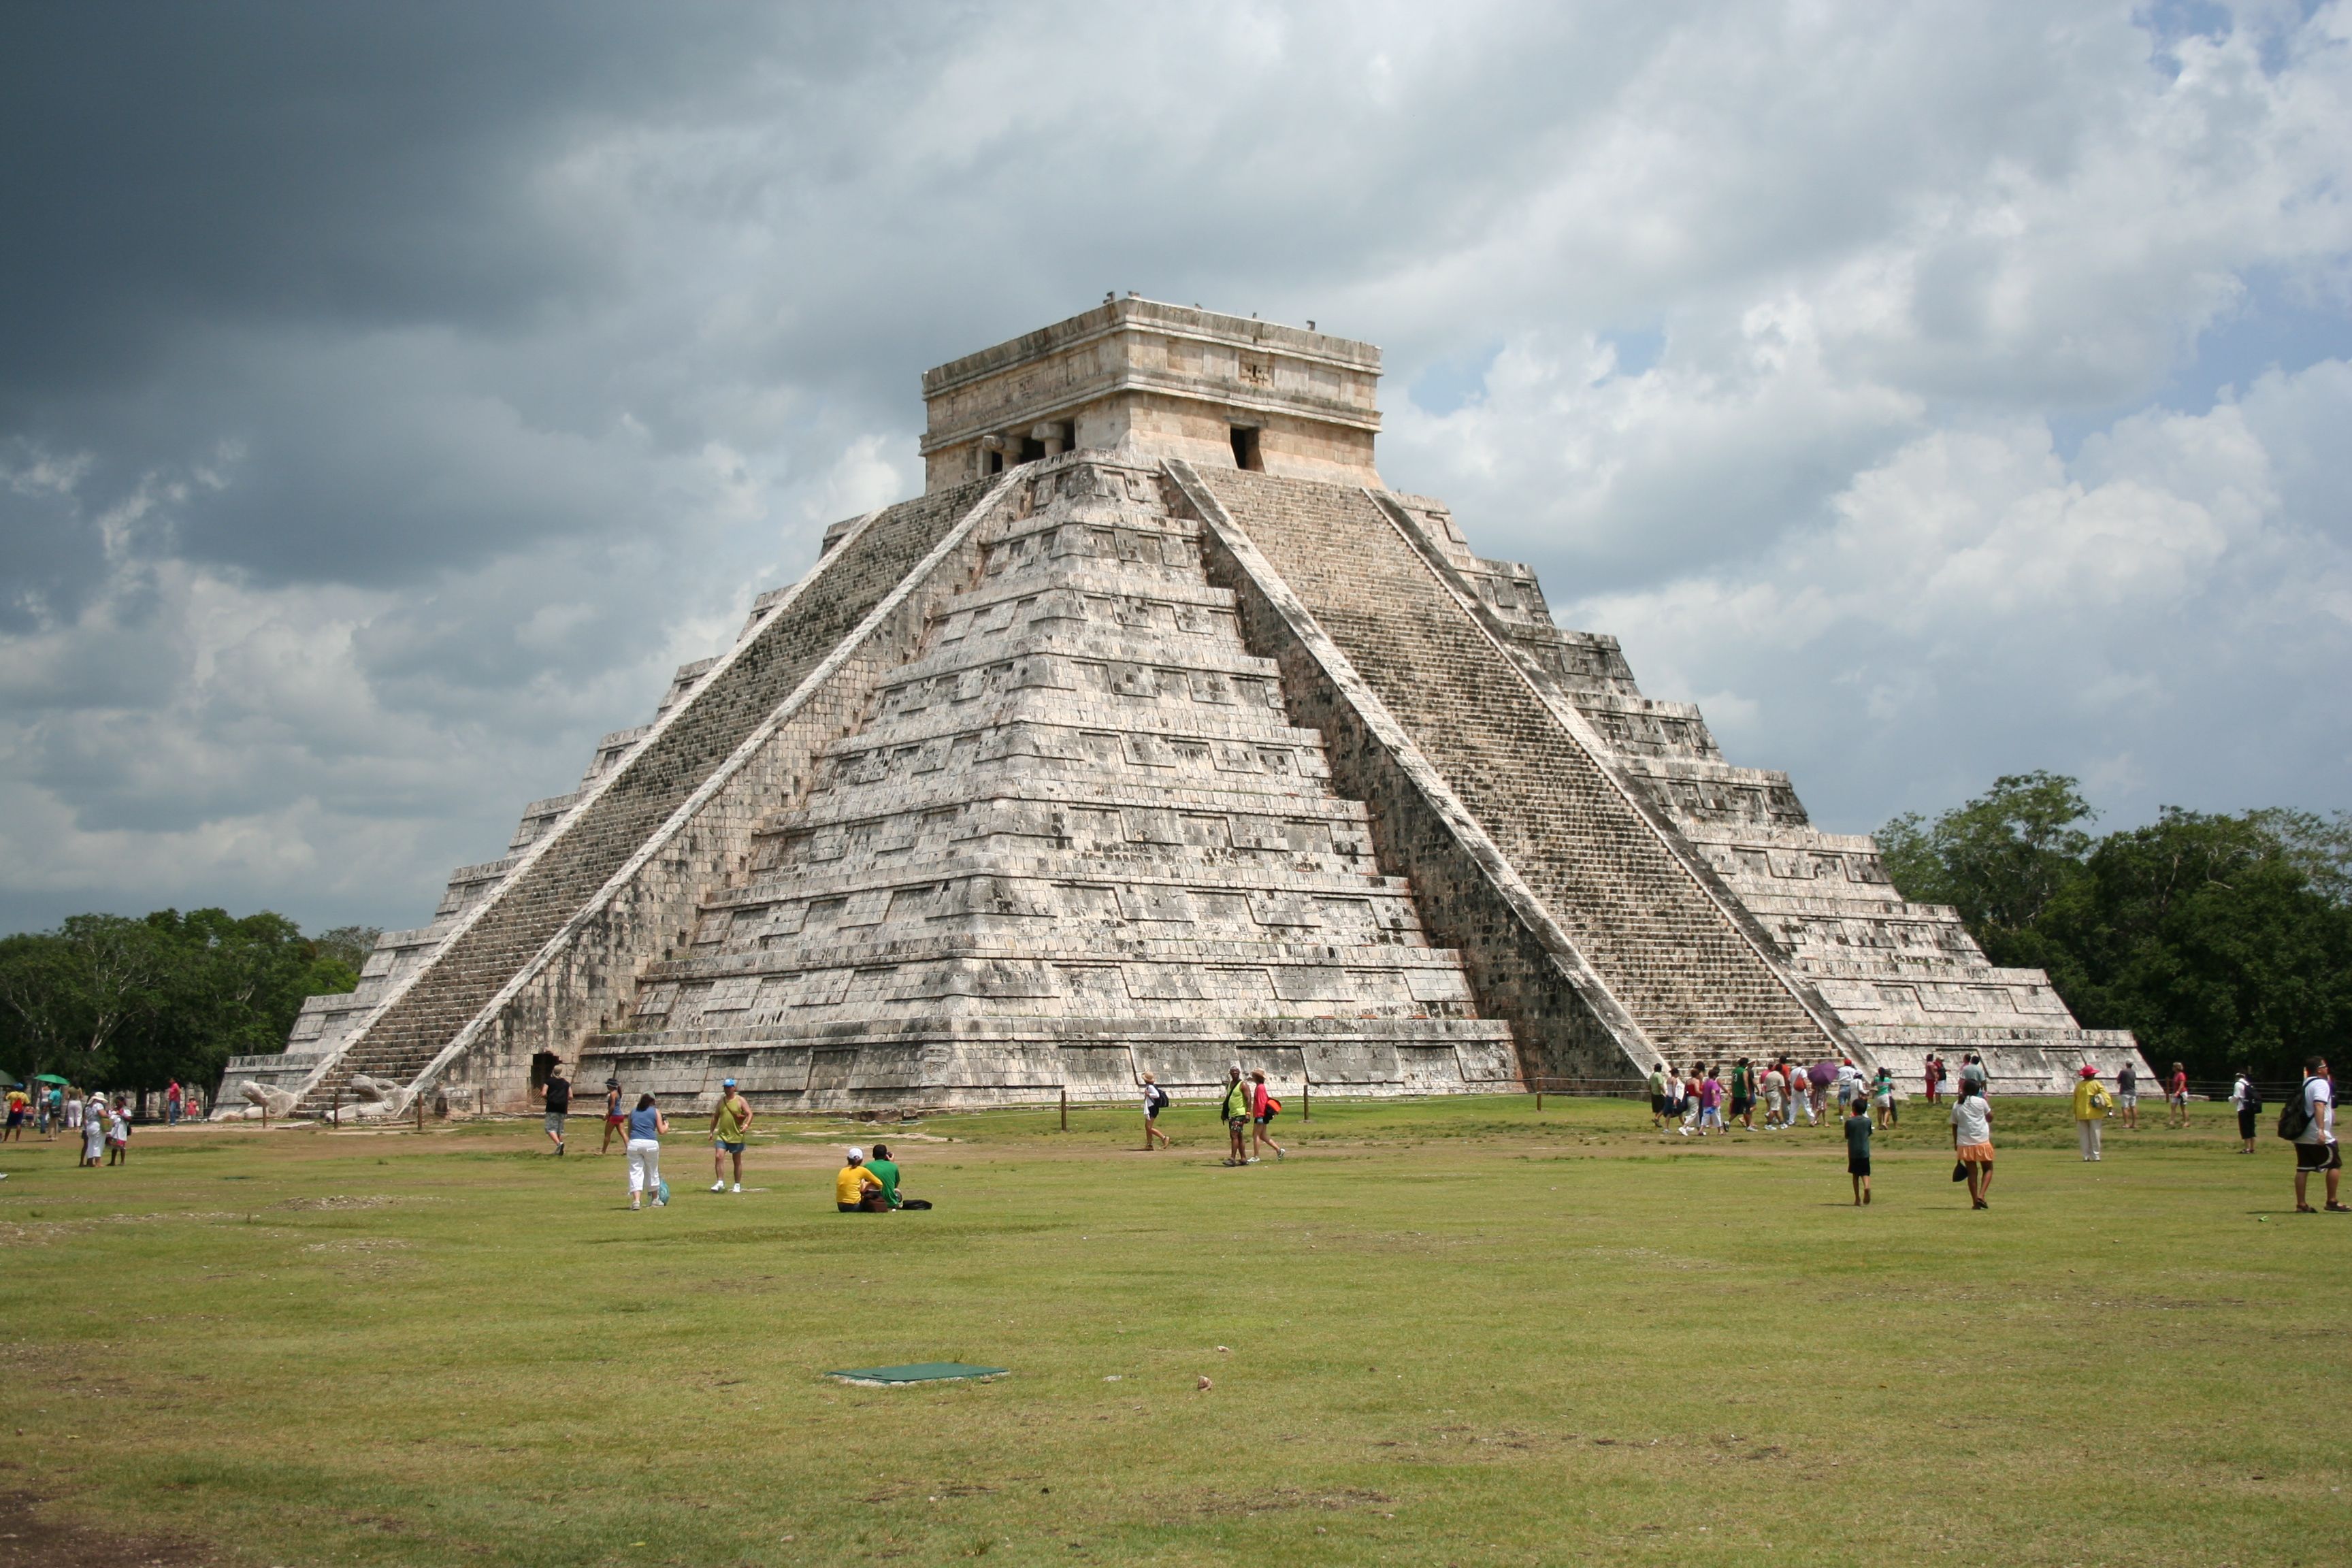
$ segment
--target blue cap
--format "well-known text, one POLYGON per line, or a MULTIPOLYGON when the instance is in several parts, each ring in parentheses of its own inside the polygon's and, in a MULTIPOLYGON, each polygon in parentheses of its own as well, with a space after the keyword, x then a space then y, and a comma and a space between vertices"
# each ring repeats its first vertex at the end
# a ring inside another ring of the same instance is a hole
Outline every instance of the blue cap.
POLYGON ((731 1077, 724 1079, 722 1083, 723 1088, 731 1089, 737 1087, 737 1080, 731 1077))

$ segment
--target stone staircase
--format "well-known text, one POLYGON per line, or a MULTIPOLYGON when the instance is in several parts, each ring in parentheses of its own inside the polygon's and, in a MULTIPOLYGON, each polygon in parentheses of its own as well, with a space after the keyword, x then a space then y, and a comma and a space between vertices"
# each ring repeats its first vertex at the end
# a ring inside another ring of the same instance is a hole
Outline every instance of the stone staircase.
POLYGON ((1811 1059, 1850 1046, 1801 1001, 1789 980, 1699 878, 1580 737, 1549 708, 1370 494, 1356 488, 1222 469, 1199 477, 1388 707, 1656 1049, 1675 1058, 1792 1054, 1811 1059))
POLYGON ((990 488, 977 481, 890 508, 821 558, 781 616, 778 595, 762 596, 742 637, 714 667, 695 677, 692 691, 644 731, 609 736, 598 754, 601 775, 529 843, 417 964, 300 1087, 304 1110, 325 1110, 355 1072, 409 1085, 475 1020, 768 715, 907 574, 950 524, 990 488))

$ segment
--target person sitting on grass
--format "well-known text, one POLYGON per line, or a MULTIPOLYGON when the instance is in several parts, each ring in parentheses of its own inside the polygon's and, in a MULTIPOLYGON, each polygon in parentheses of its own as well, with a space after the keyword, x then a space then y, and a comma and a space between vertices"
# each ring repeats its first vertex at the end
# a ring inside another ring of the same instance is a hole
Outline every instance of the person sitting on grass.
POLYGON ((1993 1172, 1994 1153, 1991 1139, 1991 1111, 1979 1081, 1964 1074, 1960 1080, 1960 1096, 1954 1103, 1950 1118, 1956 1158, 1963 1169, 1974 1209, 1989 1209, 1987 1195, 1993 1172))
POLYGON ((1872 1115, 1865 1102, 1858 1099, 1850 1103, 1848 1115, 1844 1118, 1843 1126, 1848 1151, 1848 1171, 1853 1184, 1854 1206, 1863 1206, 1871 1204, 1871 1139, 1874 1126, 1872 1115))
POLYGON ((836 1212, 890 1212, 882 1182, 873 1172, 866 1168, 864 1150, 853 1146, 846 1151, 846 1163, 836 1174, 836 1212))
POLYGON ((877 1142, 866 1164, 866 1169, 881 1182, 887 1206, 893 1210, 929 1210, 933 1205, 927 1200, 905 1197, 901 1190, 901 1172, 887 1145, 877 1142))

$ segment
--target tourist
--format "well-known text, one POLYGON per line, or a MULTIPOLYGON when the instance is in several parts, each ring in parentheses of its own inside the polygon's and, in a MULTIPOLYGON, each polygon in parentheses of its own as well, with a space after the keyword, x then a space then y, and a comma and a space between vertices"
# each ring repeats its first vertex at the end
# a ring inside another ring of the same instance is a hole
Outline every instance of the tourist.
POLYGON ((1745 1130, 1754 1131, 1753 1117, 1757 1091, 1756 1072, 1751 1058, 1742 1058, 1736 1063, 1730 1087, 1730 1119, 1741 1123, 1745 1130))
POLYGON ((65 1128, 70 1133, 79 1135, 82 1125, 83 1100, 77 1087, 68 1090, 64 1102, 65 1128))
POLYGON ((2102 1128, 2109 1109, 2108 1096, 2099 1082, 2095 1065, 2086 1063, 2081 1067, 2073 1095, 2073 1113, 2077 1129, 2082 1159, 2086 1162, 2100 1162, 2102 1128))
POLYGON ((1783 1059, 1776 1058, 1770 1063, 1762 1078, 1762 1093, 1766 1108, 1766 1131, 1780 1130, 1786 1113, 1788 1080, 1783 1059))
POLYGON ((1710 1129, 1722 1130, 1721 1106, 1724 1088, 1713 1065, 1705 1065, 1696 1070, 1697 1134, 1703 1138, 1708 1135, 1710 1129))
POLYGON ((877 1142, 865 1163, 865 1170, 879 1183, 885 1205, 894 1211, 903 1206, 899 1188, 901 1175, 899 1168, 891 1156, 887 1145, 877 1142))
POLYGON ((0 1142, 13 1139, 21 1142, 27 1110, 30 1104, 30 1098, 22 1086, 11 1085, 5 1098, 5 1128, 0 1128, 0 1142))
POLYGON ((50 1136, 54 1139, 55 1132, 62 1128, 65 1096, 65 1089, 63 1085, 52 1085, 47 1097, 49 1110, 50 1136))
POLYGON ((572 1089, 572 1086, 559 1062, 551 1068, 549 1079, 543 1087, 543 1126, 545 1133, 551 1141, 556 1157, 562 1157, 566 1152, 564 1131, 572 1089))
POLYGON ((1249 1163, 1248 1147, 1251 1098, 1248 1088, 1243 1081, 1243 1069, 1237 1063, 1229 1068, 1229 1080, 1220 1103, 1220 1115, 1228 1130, 1229 1153, 1223 1163, 1228 1166, 1240 1166, 1249 1163))
POLYGON ((131 1120, 127 1099, 118 1094, 110 1106, 106 1130, 108 1151, 106 1163, 110 1166, 126 1164, 131 1131, 131 1120))
POLYGON ((2134 1059, 2127 1056, 2118 1073, 2116 1083, 2116 1093, 2122 1125, 2127 1131, 2137 1131, 2137 1077, 2134 1059))
POLYGON ((1661 1131, 1664 1130, 1669 1102, 1667 1072, 1665 1065, 1662 1062, 1654 1066, 1647 1080, 1654 1131, 1661 1131))
POLYGON ((1898 1096, 1891 1068, 1882 1065, 1877 1069, 1870 1089, 1870 1101, 1878 1118, 1878 1125, 1891 1130, 1897 1125, 1898 1116, 1897 1105, 1898 1096))
POLYGON ((1837 1068, 1835 1088, 1841 1125, 1844 1119, 1866 1100, 1864 1079, 1859 1068, 1848 1058, 1842 1058, 1837 1068))
POLYGON ((852 1146, 846 1152, 845 1164, 836 1174, 836 1204, 838 1212, 889 1212, 881 1180, 865 1167, 865 1151, 852 1146))
POLYGON ((605 1092, 604 1141, 600 1146, 600 1155, 608 1152, 611 1142, 616 1134, 622 1136, 625 1147, 626 1137, 625 1127, 627 1118, 623 1110, 623 1089, 617 1078, 608 1078, 604 1086, 605 1092))
POLYGON ((2177 1129, 2186 1129, 2189 1124, 2189 1096, 2188 1079, 2183 1064, 2176 1060, 2166 1086, 2168 1112, 2168 1126, 2177 1129))
POLYGON ((727 1191, 727 1162, 732 1157, 733 1194, 741 1194, 741 1168, 748 1130, 755 1116, 752 1108, 738 1089, 738 1080, 730 1077, 722 1081, 722 1092, 711 1114, 709 1134, 712 1140, 714 1181, 710 1189, 714 1193, 727 1191))
POLYGON ((2250 1063, 2240 1069, 2230 1100, 2236 1110, 2242 1154, 2255 1153, 2256 1120, 2263 1107, 2259 1089, 2253 1079, 2252 1068, 2250 1063))
POLYGON ((1812 1065, 1805 1073, 1808 1090, 1805 1106, 1808 1127, 1822 1126, 1826 1114, 1830 1087, 1837 1076, 1836 1065, 1824 1058, 1812 1065))
POLYGON ((1142 1106, 1144 1121, 1145 1152, 1151 1152, 1157 1147, 1171 1146, 1171 1140, 1157 1124, 1159 1115, 1171 1102, 1169 1094, 1158 1085, 1154 1075, 1147 1070, 1142 1077, 1142 1106))
MULTIPOLYGON (((1960 1077, 1960 1096, 1954 1103, 1949 1118, 1957 1162, 1963 1167, 1974 1210, 1990 1208, 1987 1195, 1993 1172, 1994 1152, 1991 1141, 1991 1112, 1981 1085, 1969 1078, 1965 1063, 1960 1077)), ((1968 1060, 1976 1060, 1972 1052, 1968 1060)))
POLYGON ((881 1182, 887 1207, 894 1210, 928 1211, 933 1206, 928 1200, 906 1197, 901 1187, 901 1172, 887 1145, 877 1142, 866 1163, 866 1169, 881 1182))
POLYGON ((1680 1087, 1681 1121, 1681 1135, 1689 1136, 1694 1127, 1699 1126, 1705 1109, 1702 1090, 1703 1065, 1694 1064, 1684 1076, 1680 1087))
POLYGON ((2326 1208, 2328 1212, 2351 1212, 2338 1200, 2342 1162, 2334 1127, 2332 1077, 2325 1058, 2315 1056, 2306 1059, 2299 1097, 2302 1125, 2294 1139, 2297 1160, 2294 1185, 2297 1213, 2316 1212, 2307 1204, 2307 1179, 2313 1172, 2325 1172, 2326 1208))
POLYGON ((98 1096, 93 1094, 87 1103, 82 1115, 82 1145, 81 1166, 95 1169, 100 1163, 106 1141, 106 1121, 103 1105, 98 1096))
POLYGON ((1979 1096, 1990 1096, 1990 1075, 1979 1056, 1974 1052, 1964 1053, 1963 1063, 1958 1074, 1961 1095, 1965 1096, 1972 1091, 1979 1096))
POLYGON ((1272 1121, 1281 1110, 1280 1102, 1271 1096, 1265 1072, 1254 1069, 1251 1074, 1252 1163, 1259 1163, 1256 1150, 1260 1147, 1273 1148, 1278 1163, 1286 1158, 1286 1151, 1273 1139, 1269 1131, 1272 1121))
POLYGON ((1932 1051, 1927 1055, 1923 1070, 1926 1101, 1931 1105, 1938 1103, 1940 1085, 1945 1077, 1945 1068, 1938 1054, 1932 1051))
POLYGON ((630 1210, 638 1211, 642 1200, 649 1198, 654 1206, 667 1206, 667 1195, 658 1170, 660 1137, 671 1130, 652 1092, 640 1094, 635 1109, 625 1118, 625 1152, 628 1165, 630 1210))
POLYGON ((176 1126, 183 1118, 184 1092, 177 1079, 170 1079, 164 1099, 166 1125, 176 1126))
POLYGON ((1843 1124, 1848 1153, 1848 1168, 1853 1185, 1854 1206, 1863 1206, 1871 1203, 1871 1143, 1873 1119, 1865 1103, 1858 1099, 1851 1104, 1843 1124))

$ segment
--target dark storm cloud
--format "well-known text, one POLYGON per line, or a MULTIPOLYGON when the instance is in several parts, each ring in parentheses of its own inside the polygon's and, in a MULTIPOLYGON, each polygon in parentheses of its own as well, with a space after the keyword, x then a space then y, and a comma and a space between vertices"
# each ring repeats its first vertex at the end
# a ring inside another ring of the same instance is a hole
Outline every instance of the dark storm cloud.
POLYGON ((642 722, 670 667, 721 646, 751 594, 797 572, 824 522, 917 489, 918 372, 1126 289, 1374 338, 1389 352, 1387 476, 1450 497, 1482 547, 1538 563, 1559 604, 1626 635, 1658 695, 1700 697, 1743 760, 1785 765, 1848 828, 2013 762, 2075 767, 2136 810, 2183 778, 2223 804, 2352 749, 2314 704, 2345 624, 2341 358, 2315 352, 2230 394, 2179 381, 2241 319, 2245 277, 2340 325, 2347 249, 2345 10, 2223 22, 2086 5, 1360 5, 17 6, 0 24, 0 925, 103 903, 268 902, 310 920, 421 921, 448 864, 494 856, 521 800, 568 788, 598 732, 642 722), (2297 732, 2259 765, 2188 744, 2177 715, 2221 710, 2220 669, 2273 683, 2297 732), (2161 658, 2130 652, 2184 614, 2202 626, 2161 658), (2265 625, 2321 651, 2308 669, 2267 654, 2265 625), (2070 695, 2026 704, 2000 689, 2023 671, 2070 695), (1990 636, 2001 658, 1954 662, 1948 649, 1990 636))

